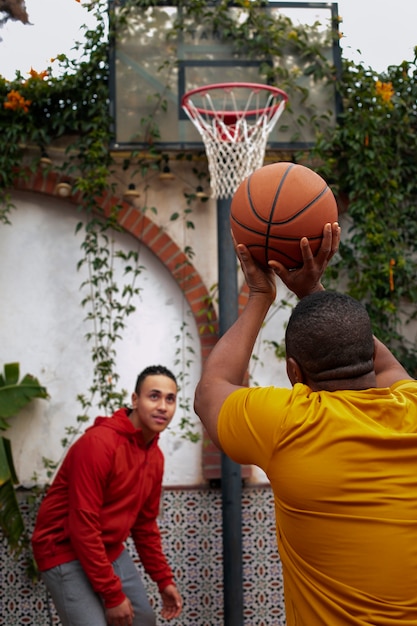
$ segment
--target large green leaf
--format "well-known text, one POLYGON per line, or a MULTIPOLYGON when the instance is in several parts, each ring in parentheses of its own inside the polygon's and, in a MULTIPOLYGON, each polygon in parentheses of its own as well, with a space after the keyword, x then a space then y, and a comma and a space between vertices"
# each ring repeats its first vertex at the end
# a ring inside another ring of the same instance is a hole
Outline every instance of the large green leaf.
POLYGON ((9 363, 4 366, 4 374, 0 376, 0 429, 4 429, 9 426, 5 420, 15 415, 34 398, 48 398, 48 394, 45 387, 41 386, 38 380, 31 375, 28 374, 23 377, 19 384, 19 363, 9 363))
MULTIPOLYGON (((14 466, 10 440, 0 436, 0 530, 6 539, 12 553, 18 554, 28 546, 28 538, 14 487, 18 480, 14 466)), ((19 383, 20 370, 19 363, 4 364, 4 372, 0 377, 0 430, 4 430, 10 426, 6 420, 15 415, 34 398, 49 398, 45 387, 41 386, 35 377, 27 374, 19 383)), ((33 562, 29 569, 33 570, 33 562)))
POLYGON ((0 487, 8 481, 12 481, 12 483, 16 484, 19 482, 17 476, 14 466, 11 447, 11 441, 3 437, 0 437, 0 487))
POLYGON ((17 484, 18 480, 14 466, 10 440, 0 436, 0 530, 5 537, 12 553, 19 553, 23 547, 24 542, 26 542, 24 521, 23 520, 13 484, 17 484))
POLYGON ((0 488, 0 527, 7 541, 12 552, 19 552, 22 546, 22 538, 24 537, 25 529, 24 522, 22 517, 17 499, 15 490, 11 481, 6 481, 0 488))
POLYGON ((0 386, 2 384, 14 385, 18 383, 20 372, 20 368, 19 363, 15 362, 9 363, 4 365, 4 377, 0 375, 0 386))

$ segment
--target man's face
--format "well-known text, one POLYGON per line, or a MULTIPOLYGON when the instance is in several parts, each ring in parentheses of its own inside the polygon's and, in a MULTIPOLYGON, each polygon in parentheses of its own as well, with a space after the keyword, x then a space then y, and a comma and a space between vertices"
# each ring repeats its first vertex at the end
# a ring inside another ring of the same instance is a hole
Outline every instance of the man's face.
POLYGON ((175 382, 170 378, 164 375, 152 375, 145 378, 141 386, 139 394, 133 393, 132 398, 132 406, 135 412, 134 419, 134 426, 142 429, 145 441, 149 442, 156 434, 164 431, 172 420, 176 409, 177 388, 175 382))

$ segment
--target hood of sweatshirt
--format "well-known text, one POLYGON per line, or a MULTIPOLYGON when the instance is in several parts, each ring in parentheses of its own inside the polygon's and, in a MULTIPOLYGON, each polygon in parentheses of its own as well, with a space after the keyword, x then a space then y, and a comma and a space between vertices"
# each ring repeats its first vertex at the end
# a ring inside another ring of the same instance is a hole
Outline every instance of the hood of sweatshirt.
POLYGON ((92 426, 87 429, 88 431, 98 427, 105 427, 114 430, 119 434, 124 435, 130 440, 136 441, 140 446, 149 448, 157 445, 159 438, 159 434, 156 434, 152 441, 147 445, 143 437, 142 429, 136 429, 129 418, 128 413, 128 409, 123 408, 118 410, 110 417, 98 416, 95 420, 92 426))

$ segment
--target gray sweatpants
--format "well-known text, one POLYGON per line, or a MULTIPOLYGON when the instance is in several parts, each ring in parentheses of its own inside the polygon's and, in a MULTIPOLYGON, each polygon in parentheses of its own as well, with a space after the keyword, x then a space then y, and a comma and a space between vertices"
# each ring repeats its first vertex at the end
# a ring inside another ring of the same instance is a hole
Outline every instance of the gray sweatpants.
MULTIPOLYGON (((63 626, 107 626, 102 602, 100 598, 94 591, 79 561, 72 561, 43 572, 40 574, 53 600, 54 604, 63 626)), ((121 579, 123 591, 132 604, 135 615, 132 626, 155 626, 156 622, 155 614, 148 600, 139 572, 126 548, 112 565, 116 574, 121 579)))

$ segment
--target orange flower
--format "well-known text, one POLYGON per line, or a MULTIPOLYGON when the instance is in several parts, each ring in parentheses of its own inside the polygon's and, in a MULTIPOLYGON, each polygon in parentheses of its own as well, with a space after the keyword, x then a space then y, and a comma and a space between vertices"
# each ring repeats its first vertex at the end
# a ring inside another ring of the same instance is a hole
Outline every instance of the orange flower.
POLYGON ((30 100, 26 100, 19 92, 15 90, 11 90, 7 95, 7 100, 3 105, 5 109, 9 109, 14 111, 21 110, 26 113, 28 113, 31 102, 30 100))
POLYGON ((394 267, 396 263, 394 259, 390 259, 389 266, 389 283, 390 291, 394 291, 394 267))
POLYGON ((32 68, 31 69, 29 73, 31 78, 43 80, 44 78, 48 76, 48 72, 47 71, 43 71, 39 73, 32 68))
POLYGON ((377 79, 376 84, 376 94, 387 104, 392 105, 391 99, 395 93, 391 82, 383 82, 377 79))

